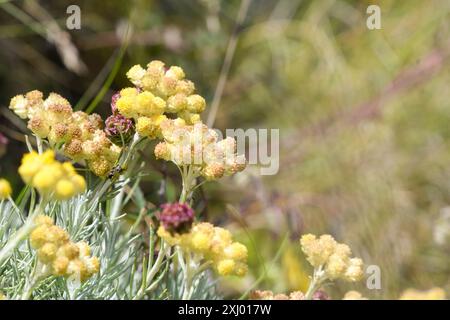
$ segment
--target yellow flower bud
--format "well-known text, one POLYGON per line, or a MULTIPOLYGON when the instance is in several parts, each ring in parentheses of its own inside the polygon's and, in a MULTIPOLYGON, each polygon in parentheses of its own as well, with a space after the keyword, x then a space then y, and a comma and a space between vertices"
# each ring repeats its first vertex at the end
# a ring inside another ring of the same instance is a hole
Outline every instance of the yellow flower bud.
POLYGON ((61 276, 65 275, 70 261, 67 257, 63 256, 57 256, 55 260, 53 261, 52 266, 53 270, 55 275, 61 276))
POLYGON ((55 198, 59 200, 63 200, 70 199, 75 193, 76 195, 76 190, 74 184, 70 181, 66 179, 62 179, 57 182, 56 187, 55 194, 55 198))
POLYGON ((1 180, 0 178, 0 200, 4 200, 11 196, 12 190, 10 183, 7 180, 2 178, 1 180))
POLYGON ((142 85, 142 79, 145 75, 146 74, 146 70, 144 69, 139 65, 135 65, 131 68, 130 68, 126 75, 135 86, 141 87, 142 85))
POLYGON ((195 94, 187 97, 187 110, 190 112, 195 113, 199 113, 203 112, 206 106, 206 103, 204 98, 199 95, 195 94))
POLYGON ((217 270, 220 275, 225 276, 230 275, 234 270, 236 264, 234 260, 230 259, 223 259, 225 260, 220 260, 217 264, 217 270))
POLYGON ((44 263, 48 263, 54 260, 56 256, 57 248, 55 244, 51 243, 45 243, 38 251, 38 259, 44 263))

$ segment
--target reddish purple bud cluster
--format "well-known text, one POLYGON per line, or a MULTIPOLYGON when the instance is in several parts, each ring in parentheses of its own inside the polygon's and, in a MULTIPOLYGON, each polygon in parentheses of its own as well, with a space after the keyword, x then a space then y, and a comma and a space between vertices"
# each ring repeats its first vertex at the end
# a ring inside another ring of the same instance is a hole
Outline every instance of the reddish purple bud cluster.
POLYGON ((328 295, 325 291, 321 290, 317 290, 313 295, 312 299, 315 300, 330 300, 329 296, 328 295))
POLYGON ((187 204, 181 203, 169 203, 161 205, 161 211, 159 214, 159 219, 165 229, 171 233, 180 233, 178 234, 189 232, 193 222, 195 214, 192 208, 190 208, 187 204))
POLYGON ((123 140, 126 143, 130 140, 134 133, 134 124, 132 119, 127 118, 122 115, 117 111, 116 102, 120 97, 120 93, 117 93, 112 96, 111 105, 112 115, 106 119, 105 124, 105 132, 112 141, 117 144, 121 144, 123 140))

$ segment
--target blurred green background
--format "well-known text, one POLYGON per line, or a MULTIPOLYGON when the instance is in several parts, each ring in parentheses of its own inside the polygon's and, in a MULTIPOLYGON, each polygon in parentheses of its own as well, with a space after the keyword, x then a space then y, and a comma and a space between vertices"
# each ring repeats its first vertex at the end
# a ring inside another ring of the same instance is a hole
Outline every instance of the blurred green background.
MULTIPOLYGON (((7 109, 11 96, 34 89, 58 92, 80 108, 95 106, 95 111, 106 117, 109 113, 109 100, 114 91, 129 85, 124 73, 133 65, 156 59, 183 67, 207 101, 218 106, 215 128, 274 128, 280 130, 280 170, 275 176, 261 176, 257 167, 251 167, 235 177, 207 185, 197 196, 197 210, 209 220, 229 228, 249 247, 251 272, 246 278, 221 281, 221 290, 226 296, 237 297, 250 288, 269 289, 278 292, 305 290, 311 270, 301 255, 298 239, 302 233, 330 233, 340 242, 349 243, 356 255, 381 268, 381 290, 368 290, 363 282, 354 286, 339 282, 325 288, 332 297, 339 298, 352 287, 372 298, 396 298, 403 289, 410 287, 421 289, 439 286, 450 292, 450 15, 450 1, 432 0, 385 1, 289 0, 95 1, 0 1, 0 164, 0 175, 11 180, 18 191, 21 184, 15 172, 25 147, 23 135, 27 127, 7 109), (66 30, 67 6, 77 4, 81 9, 81 30, 66 30), (375 3, 381 7, 381 30, 369 30, 366 25, 368 5, 375 3)), ((168 175, 168 199, 173 199, 179 182, 176 171, 153 160, 149 149, 144 155, 149 173, 143 184, 147 200, 156 204, 162 202, 158 193, 161 177, 168 175)), ((205 121, 211 108, 206 108, 205 121)))

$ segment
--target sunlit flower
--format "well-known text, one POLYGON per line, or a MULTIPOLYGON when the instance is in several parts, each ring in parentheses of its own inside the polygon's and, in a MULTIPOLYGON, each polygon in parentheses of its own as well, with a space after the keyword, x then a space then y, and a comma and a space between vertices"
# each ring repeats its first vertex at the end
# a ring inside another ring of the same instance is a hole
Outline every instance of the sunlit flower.
POLYGON ((36 250, 39 261, 43 264, 47 265, 50 269, 50 273, 57 276, 63 276, 68 277, 73 276, 82 281, 89 279, 94 274, 99 272, 100 265, 98 257, 90 257, 90 248, 88 244, 84 242, 80 242, 74 243, 70 241, 68 233, 63 229, 58 226, 54 225, 52 220, 48 216, 38 215, 35 219, 35 228, 30 235, 30 244, 36 250))
POLYGON ((189 233, 179 234, 172 234, 162 226, 158 229, 158 235, 162 238, 169 244, 173 246, 177 245, 184 251, 193 253, 212 263, 213 268, 221 275, 231 275, 244 276, 247 271, 247 257, 248 255, 247 248, 239 242, 233 242, 231 233, 227 230, 219 227, 215 227, 209 223, 198 223, 193 226, 189 233))
POLYGON ((10 183, 5 179, 1 178, 0 181, 0 200, 4 200, 10 197, 12 192, 12 189, 10 183))
POLYGON ((22 159, 22 163, 19 169, 19 173, 26 184, 27 183, 37 189, 41 195, 47 196, 51 196, 58 200, 66 200, 82 192, 86 189, 86 184, 84 178, 76 173, 76 171, 70 162, 61 163, 55 160, 53 150, 46 150, 43 154, 39 154, 34 151, 24 155, 22 159))

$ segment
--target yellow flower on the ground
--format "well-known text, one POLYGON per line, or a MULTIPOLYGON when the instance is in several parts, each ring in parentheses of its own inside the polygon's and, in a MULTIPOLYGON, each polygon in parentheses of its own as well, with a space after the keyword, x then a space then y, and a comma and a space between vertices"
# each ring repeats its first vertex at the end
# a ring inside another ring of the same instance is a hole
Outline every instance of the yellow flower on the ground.
POLYGON ((1 178, 0 181, 0 200, 4 200, 11 196, 12 190, 10 183, 5 179, 1 178))

